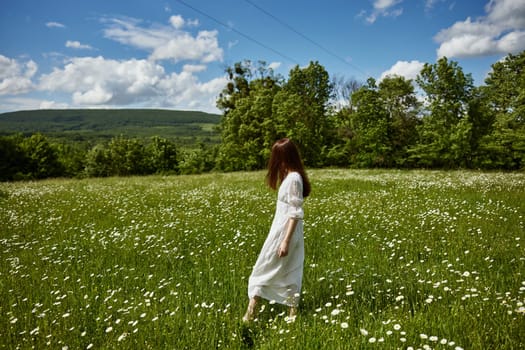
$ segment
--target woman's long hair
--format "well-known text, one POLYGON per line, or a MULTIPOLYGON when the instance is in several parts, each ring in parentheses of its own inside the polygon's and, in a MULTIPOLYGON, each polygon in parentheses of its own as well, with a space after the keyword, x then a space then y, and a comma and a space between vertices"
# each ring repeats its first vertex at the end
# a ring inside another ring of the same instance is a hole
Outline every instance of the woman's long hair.
POLYGON ((303 183, 303 197, 305 198, 310 194, 311 186, 303 165, 297 146, 288 138, 284 138, 275 142, 272 148, 270 159, 268 165, 268 170, 266 180, 269 187, 275 190, 278 184, 282 182, 288 173, 294 171, 301 175, 303 183))

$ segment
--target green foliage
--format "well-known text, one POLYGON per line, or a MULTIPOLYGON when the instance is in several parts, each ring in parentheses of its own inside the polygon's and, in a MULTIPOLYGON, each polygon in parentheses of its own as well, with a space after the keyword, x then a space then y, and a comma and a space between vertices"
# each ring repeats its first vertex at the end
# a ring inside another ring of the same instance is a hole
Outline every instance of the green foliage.
POLYGON ((474 87, 471 75, 464 73, 457 62, 442 58, 433 64, 425 64, 415 82, 398 76, 388 76, 378 83, 370 77, 366 84, 352 80, 331 79, 323 66, 314 61, 304 68, 297 66, 292 68, 287 79, 276 75, 263 60, 254 65, 251 61, 238 62, 226 69, 229 80, 217 100, 217 107, 223 111, 222 117, 199 112, 147 110, 51 110, 7 113, 0 115, 0 129, 6 136, 0 136, 0 180, 40 179, 48 177, 115 176, 142 175, 156 173, 171 174, 175 173, 192 174, 215 170, 226 171, 253 170, 265 168, 272 144, 279 138, 288 137, 297 142, 307 167, 342 166, 346 167, 457 168, 472 168, 517 170, 525 168, 525 51, 517 55, 510 54, 504 59, 494 64, 484 86, 474 87), (416 87, 421 95, 416 97, 416 87))
POLYGON ((443 57, 435 64, 425 64, 417 79, 420 88, 425 92, 428 103, 422 121, 422 125, 418 128, 419 138, 418 144, 411 149, 411 157, 420 165, 430 167, 441 167, 452 168, 470 166, 468 162, 472 156, 472 151, 469 146, 471 142, 471 122, 468 117, 468 109, 473 93, 473 80, 470 74, 464 74, 458 64, 443 57))
POLYGON ((176 173, 178 168, 177 149, 174 143, 166 139, 158 137, 153 137, 148 145, 138 139, 120 136, 112 139, 108 144, 97 144, 86 154, 85 171, 87 176, 94 177, 117 176, 143 175, 157 173, 176 173))
POLYGON ((343 142, 340 147, 339 151, 344 153, 347 164, 362 167, 383 167, 406 166, 405 161, 408 147, 415 143, 415 129, 418 122, 416 114, 419 106, 411 81, 397 76, 385 77, 377 87, 375 80, 369 79, 368 84, 359 88, 352 93, 352 108, 343 109, 337 114, 336 123, 343 142))
POLYGON ((177 149, 175 143, 169 140, 156 136, 151 139, 151 141, 145 150, 149 158, 147 162, 150 169, 154 169, 156 173, 166 173, 164 174, 175 173, 177 170, 178 161, 177 155, 178 157, 177 149))
POLYGON ((230 82, 223 92, 218 101, 218 105, 224 112, 220 127, 222 139, 217 158, 217 168, 226 171, 249 170, 261 169, 265 166, 267 150, 273 142, 275 134, 274 124, 268 122, 274 120, 272 113, 272 105, 274 97, 281 88, 278 77, 274 77, 273 72, 264 62, 260 62, 256 69, 252 66, 250 60, 243 63, 237 63, 234 68, 230 68, 226 71, 230 74, 230 82), (250 80, 257 72, 260 77, 250 80))
POLYGON ((525 51, 516 56, 511 54, 502 61, 495 63, 486 81, 487 86, 483 88, 486 103, 494 121, 490 132, 483 138, 482 147, 482 163, 487 167, 517 169, 525 167, 525 51))
POLYGON ((279 77, 274 77, 271 69, 266 67, 265 62, 260 62, 256 70, 248 60, 227 69, 230 81, 219 98, 218 105, 224 112, 220 127, 222 139, 218 155, 217 164, 218 169, 228 171, 262 169, 266 164, 271 146, 278 138, 289 137, 298 143, 305 163, 310 166, 323 166, 322 152, 328 130, 328 121, 326 109, 331 93, 331 87, 328 74, 321 65, 316 62, 303 69, 296 67, 291 71, 288 81, 283 83, 279 77))
POLYGON ((272 110, 273 111, 275 127, 277 131, 277 137, 289 137, 297 143, 302 155, 305 165, 313 167, 319 167, 324 165, 323 147, 329 142, 328 138, 330 125, 327 113, 329 101, 333 94, 333 86, 330 81, 329 76, 324 67, 317 62, 310 62, 309 66, 305 68, 294 67, 290 72, 288 81, 283 85, 283 89, 276 95, 272 110))
POLYGON ((216 160, 217 156, 217 146, 211 147, 206 146, 204 143, 199 144, 197 149, 183 150, 181 159, 178 164, 178 172, 181 174, 199 174, 208 172, 212 171, 215 167, 216 160))
POLYGON ((0 181, 18 180, 24 178, 24 174, 27 174, 29 159, 22 147, 23 136, 19 134, 15 134, 15 135, 0 137, 0 181))
POLYGON ((0 114, 0 134, 22 133, 26 135, 38 132, 57 138, 65 138, 69 140, 107 140, 120 135, 125 135, 129 137, 146 138, 157 136, 170 139, 179 138, 180 142, 189 141, 196 137, 203 141, 207 138, 217 143, 218 134, 214 129, 221 119, 218 115, 194 111, 181 111, 146 109, 87 109, 77 110, 71 109, 69 110, 40 110, 11 112, 0 114))
POLYGON ((28 178, 41 179, 49 177, 53 177, 60 176, 63 172, 62 166, 58 158, 58 153, 54 146, 52 145, 44 135, 37 133, 28 138, 24 138, 20 145, 22 151, 26 158, 26 168, 24 169, 28 178))

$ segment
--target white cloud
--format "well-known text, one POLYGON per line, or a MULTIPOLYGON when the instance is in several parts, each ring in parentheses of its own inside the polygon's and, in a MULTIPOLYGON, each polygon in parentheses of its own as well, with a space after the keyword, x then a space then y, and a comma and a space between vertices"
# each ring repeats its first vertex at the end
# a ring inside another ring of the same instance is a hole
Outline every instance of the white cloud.
POLYGON ((396 5, 400 4, 403 0, 375 0, 373 3, 373 9, 368 16, 366 11, 361 11, 359 17, 366 16, 365 20, 371 24, 375 22, 378 17, 398 17, 403 13, 403 9, 399 7, 396 9, 396 5))
POLYGON ((39 102, 38 107, 38 109, 65 109, 69 108, 69 105, 66 103, 59 102, 46 100, 41 100, 43 101, 37 101, 39 102))
POLYGON ((12 95, 25 93, 34 88, 32 79, 38 69, 37 65, 33 60, 23 63, 19 62, 16 60, 0 55, 0 95, 12 95))
POLYGON ((204 65, 195 65, 187 64, 183 66, 183 71, 192 73, 196 72, 200 72, 205 71, 207 67, 204 65))
POLYGON ((172 26, 161 26, 157 25, 149 28, 141 27, 139 21, 132 19, 107 19, 106 21, 109 25, 104 32, 106 37, 115 41, 141 49, 150 52, 150 59, 155 60, 171 60, 175 62, 190 60, 206 63, 223 60, 223 50, 218 46, 218 31, 200 31, 194 36, 189 32, 183 31, 179 29, 185 23, 183 18, 179 16, 172 16, 170 20, 172 26))
MULTIPOLYGON (((445 2, 447 0, 425 0, 425 11, 431 11, 437 4, 441 2, 445 2)), ((455 5, 455 3, 453 1, 449 6, 449 10, 453 10, 452 9, 455 5)))
POLYGON ((386 77, 395 75, 404 77, 408 79, 414 80, 420 72, 424 65, 424 63, 416 60, 410 61, 399 61, 394 64, 390 69, 382 73, 379 80, 383 80, 386 77))
POLYGON ((438 57, 446 56, 449 57, 468 57, 483 56, 497 54, 517 53, 525 49, 525 2, 513 0, 491 0, 485 7, 486 15, 473 20, 469 17, 462 21, 454 23, 451 27, 441 30, 434 38, 440 45, 437 51, 438 57))
POLYGON ((170 22, 172 26, 176 29, 180 29, 184 26, 185 22, 185 21, 182 16, 178 15, 176 15, 170 17, 170 22))
POLYGON ((273 69, 275 71, 280 68, 282 63, 280 62, 273 62, 268 65, 268 68, 273 69))
POLYGON ((150 60, 139 60, 133 59, 120 61, 107 59, 100 57, 86 57, 72 58, 62 69, 56 68, 49 74, 45 74, 40 78, 39 90, 68 93, 71 97, 71 105, 79 107, 135 106, 183 109, 196 109, 209 112, 218 113, 217 109, 213 108, 217 96, 226 84, 226 80, 223 76, 207 82, 202 82, 193 74, 206 69, 205 65, 185 65, 182 72, 167 74, 162 66, 150 60))
POLYGON ((65 25, 62 24, 58 22, 47 22, 46 25, 48 28, 65 28, 65 25))
POLYGON ((228 49, 230 49, 236 46, 237 44, 238 46, 239 41, 237 40, 233 41, 228 42, 228 49))
POLYGON ((125 61, 110 60, 100 57, 88 57, 74 58, 61 69, 55 68, 52 73, 41 76, 39 88, 42 90, 72 93, 73 103, 79 105, 93 105, 108 104, 113 105, 128 104, 155 96, 155 86, 164 74, 164 68, 150 61, 133 59, 125 61))
POLYGON ((36 98, 23 97, 19 96, 14 97, 12 96, 6 96, 4 97, 0 96, 0 113, 21 110, 49 109, 59 109, 70 108, 67 104, 60 103, 53 101, 49 101, 36 98))
POLYGON ((384 11, 396 5, 402 1, 400 0, 375 0, 373 5, 375 9, 380 11, 384 11))
POLYGON ((92 49, 92 47, 91 46, 86 44, 82 44, 78 41, 73 41, 67 40, 65 46, 69 48, 80 49, 92 49))
POLYGON ((173 38, 171 38, 162 44, 154 48, 150 56, 151 59, 158 60, 166 60, 170 59, 176 62, 187 60, 193 60, 208 63, 216 61, 222 61, 223 50, 219 47, 217 37, 217 31, 200 31, 195 38, 187 33, 183 33, 173 38))

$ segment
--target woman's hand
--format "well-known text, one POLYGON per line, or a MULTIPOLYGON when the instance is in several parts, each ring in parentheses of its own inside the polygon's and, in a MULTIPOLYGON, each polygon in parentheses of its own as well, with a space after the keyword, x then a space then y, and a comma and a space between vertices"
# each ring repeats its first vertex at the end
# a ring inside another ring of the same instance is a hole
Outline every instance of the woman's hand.
POLYGON ((279 246, 278 251, 277 253, 280 258, 284 257, 288 255, 289 243, 288 241, 283 241, 279 246))

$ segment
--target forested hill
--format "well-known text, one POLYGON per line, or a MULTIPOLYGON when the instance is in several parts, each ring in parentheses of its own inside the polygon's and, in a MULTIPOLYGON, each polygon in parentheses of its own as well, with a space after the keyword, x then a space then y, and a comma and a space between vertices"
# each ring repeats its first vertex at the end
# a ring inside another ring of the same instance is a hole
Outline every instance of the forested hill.
POLYGON ((65 109, 63 110, 36 110, 12 112, 0 114, 0 134, 5 135, 15 133, 31 134, 37 132, 54 136, 60 136, 109 137, 122 134, 135 137, 146 137, 158 135, 164 137, 215 136, 216 132, 214 128, 220 121, 221 116, 197 111, 182 111, 151 109, 65 109))

